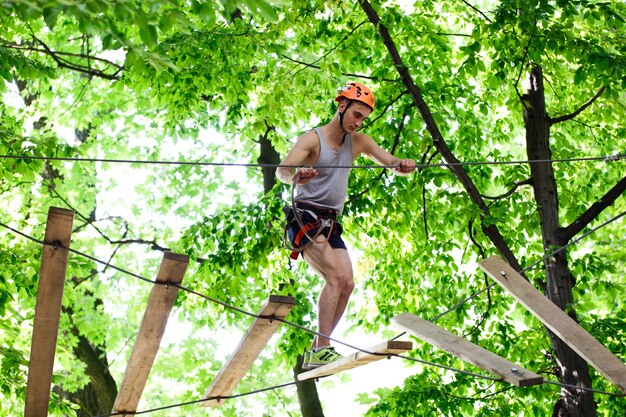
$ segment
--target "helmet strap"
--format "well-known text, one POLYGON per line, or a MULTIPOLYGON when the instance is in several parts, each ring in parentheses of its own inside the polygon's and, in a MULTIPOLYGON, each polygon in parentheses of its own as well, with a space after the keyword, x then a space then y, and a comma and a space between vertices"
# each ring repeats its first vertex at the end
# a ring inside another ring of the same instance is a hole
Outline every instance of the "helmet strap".
POLYGON ((352 104, 354 100, 348 100, 348 103, 343 111, 339 113, 340 126, 344 131, 344 132, 346 131, 343 125, 343 120, 345 113, 351 105, 352 104))

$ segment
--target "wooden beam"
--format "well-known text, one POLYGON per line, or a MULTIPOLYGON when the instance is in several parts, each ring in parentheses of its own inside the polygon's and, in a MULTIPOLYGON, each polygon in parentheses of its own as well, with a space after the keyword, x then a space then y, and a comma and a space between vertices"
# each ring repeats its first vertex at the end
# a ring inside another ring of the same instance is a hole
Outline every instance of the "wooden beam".
POLYGON ((465 361, 481 368, 498 376, 504 380, 516 386, 526 386, 540 384, 544 381, 542 377, 483 348, 445 330, 411 313, 405 313, 391 319, 400 327, 428 343, 445 351, 465 361))
POLYGON ((26 391, 25 417, 39 417, 47 415, 50 396, 53 368, 65 280, 73 222, 74 212, 63 208, 50 207, 46 225, 39 278, 29 366, 26 391))
POLYGON ((296 377, 300 381, 316 378, 333 374, 358 367, 372 362, 387 358, 386 355, 403 353, 412 349, 413 345, 411 341, 387 341, 365 350, 372 353, 367 353, 359 351, 336 361, 300 374, 296 377))
POLYGON ((599 372, 624 392, 626 392, 626 365, 618 358, 609 351, 575 321, 534 287, 504 261, 495 255, 479 263, 480 267, 506 290, 548 328, 568 345, 599 372))
MULTIPOLYGON (((151 291, 148 302, 138 334, 112 411, 131 414, 137 411, 137 407, 146 384, 152 366, 158 351, 172 307, 178 293, 178 287, 163 285, 154 285, 151 291)), ((162 259, 156 280, 158 282, 164 282, 168 281, 174 284, 181 284, 189 261, 189 256, 165 252, 162 259)))
MULTIPOLYGON (((240 381, 245 375, 280 325, 280 321, 263 318, 255 318, 232 355, 219 372, 205 394, 204 398, 229 396, 240 381)), ((295 304, 295 298, 288 296, 281 296, 271 295, 257 315, 262 316, 282 318, 286 317, 295 304)), ((214 407, 223 405, 223 401, 215 400, 201 402, 202 407, 214 407)))

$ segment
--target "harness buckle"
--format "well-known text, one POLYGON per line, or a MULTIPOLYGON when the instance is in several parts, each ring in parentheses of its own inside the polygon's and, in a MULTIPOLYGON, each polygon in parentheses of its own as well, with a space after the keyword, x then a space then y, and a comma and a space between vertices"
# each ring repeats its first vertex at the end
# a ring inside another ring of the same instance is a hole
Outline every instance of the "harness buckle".
POLYGON ((323 229, 330 227, 332 227, 335 221, 334 219, 328 218, 322 218, 320 227, 323 229))

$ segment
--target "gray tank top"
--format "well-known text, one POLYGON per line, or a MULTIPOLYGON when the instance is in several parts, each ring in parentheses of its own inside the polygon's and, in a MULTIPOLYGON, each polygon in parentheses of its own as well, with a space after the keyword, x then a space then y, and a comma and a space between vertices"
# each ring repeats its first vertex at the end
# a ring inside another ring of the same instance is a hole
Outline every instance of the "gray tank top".
MULTIPOLYGON (((348 179, 351 168, 317 168, 319 174, 306 184, 302 185, 298 185, 298 193, 295 198, 296 202, 309 203, 313 205, 336 210, 341 214, 347 195, 348 179)), ((320 145, 320 151, 318 159, 313 167, 322 166, 352 166, 354 157, 352 144, 350 135, 345 135, 345 139, 340 149, 336 152, 329 148, 322 133, 320 127, 314 129, 318 136, 320 145)))

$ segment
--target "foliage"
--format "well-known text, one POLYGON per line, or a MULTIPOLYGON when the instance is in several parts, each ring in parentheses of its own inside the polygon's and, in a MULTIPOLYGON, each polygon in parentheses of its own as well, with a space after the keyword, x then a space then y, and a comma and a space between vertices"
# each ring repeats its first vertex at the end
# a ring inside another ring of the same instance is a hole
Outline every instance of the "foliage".
MULTIPOLYGON (((183 285, 215 300, 255 312, 269 293, 292 294, 298 301, 288 320, 313 329, 316 295, 321 284, 301 262, 290 263, 282 243, 282 197, 290 191, 280 185, 263 196, 261 169, 199 165, 158 165, 47 161, 25 157, 111 158, 154 161, 179 160, 213 163, 255 163, 259 155, 258 137, 266 134, 283 156, 298 134, 333 117, 335 89, 351 77, 367 83, 376 91, 377 109, 363 129, 384 148, 428 164, 441 162, 379 36, 357 3, 334 1, 294 1, 289 3, 263 0, 204 2, 151 1, 49 2, 5 1, 0 38, 0 93, 0 155, 22 155, 0 164, 0 222, 41 239, 50 205, 76 210, 72 247, 153 280, 164 248, 191 256, 183 285)), ((529 63, 541 65, 547 80, 547 110, 553 118, 571 113, 605 87, 599 99, 574 119, 552 126, 552 157, 566 158, 623 154, 626 44, 623 1, 526 1, 439 2, 424 0, 413 5, 373 2, 454 153, 460 161, 516 161, 526 159, 522 114, 525 76, 529 63)), ((407 177, 355 168, 343 221, 357 272, 357 288, 345 321, 368 332, 387 335, 390 318, 407 310, 430 320, 489 283, 476 269, 476 261, 495 252, 482 230, 480 214, 452 173, 444 167, 429 167, 407 177)), ((54 386, 73 391, 86 384, 85 372, 71 349, 78 343, 73 327, 104 351, 119 385, 151 286, 119 271, 72 254, 63 303, 71 312, 62 314, 54 386)), ((244 333, 250 318, 209 300, 181 290, 172 318, 181 333, 170 335, 157 358, 140 409, 199 399, 233 347, 226 342, 244 333)), ((546 415, 558 397, 558 389, 547 386, 520 389, 427 367, 397 387, 362 395, 362 402, 373 405, 367 415, 546 415)), ((7 231, 0 235, 0 392, 0 417, 22 408, 38 276, 40 245, 7 231)), ((625 361, 624 235, 619 224, 610 224, 568 251, 575 286, 575 308, 583 326, 625 361)), ((436 323, 551 379, 555 363, 544 327, 505 293, 495 288, 443 316, 436 323)), ((506 165, 473 165, 464 167, 482 194, 496 198, 488 200, 491 216, 522 265, 530 265, 544 256, 538 215, 531 188, 523 183, 531 176, 527 163, 506 165)), ((624 161, 555 163, 562 226, 569 225, 625 175, 624 161)), ((310 342, 311 334, 287 325, 235 392, 242 393, 288 381, 296 357, 310 342)), ((241 415, 264 409, 296 415, 295 393, 285 390, 227 402, 221 415, 241 415)), ((423 359, 463 369, 464 363, 421 344, 412 354, 423 359)), ((625 407, 624 399, 597 395, 599 415, 615 415, 625 407)), ((622 197, 590 226, 595 226, 626 209, 622 197)), ((56 395, 50 415, 71 415, 70 406, 56 395)), ((545 274, 536 267, 526 274, 540 288, 545 274)), ((606 380, 594 374, 594 389, 615 391, 606 380)), ((188 406, 168 414, 188 416, 200 411, 188 406)))

